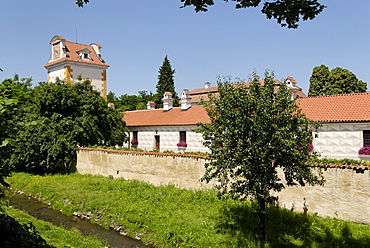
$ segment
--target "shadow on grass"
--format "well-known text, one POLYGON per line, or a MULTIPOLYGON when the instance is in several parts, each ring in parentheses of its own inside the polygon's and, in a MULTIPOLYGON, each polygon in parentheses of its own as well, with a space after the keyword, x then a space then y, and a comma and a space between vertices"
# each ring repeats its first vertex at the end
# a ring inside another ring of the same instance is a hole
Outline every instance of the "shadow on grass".
MULTIPOLYGON (((270 206, 267 210, 267 227, 268 243, 267 247, 274 247, 272 248, 283 247, 291 248, 300 247, 319 247, 330 248, 334 247, 343 248, 354 247, 358 248, 365 247, 370 247, 370 227, 358 225, 357 227, 350 222, 346 222, 341 220, 326 218, 322 218, 281 208, 270 206), (363 234, 360 227, 365 228, 363 234)), ((236 247, 258 247, 258 222, 255 207, 251 204, 244 203, 232 206, 224 206, 221 211, 217 227, 220 232, 230 235, 232 242, 231 246, 236 247)))

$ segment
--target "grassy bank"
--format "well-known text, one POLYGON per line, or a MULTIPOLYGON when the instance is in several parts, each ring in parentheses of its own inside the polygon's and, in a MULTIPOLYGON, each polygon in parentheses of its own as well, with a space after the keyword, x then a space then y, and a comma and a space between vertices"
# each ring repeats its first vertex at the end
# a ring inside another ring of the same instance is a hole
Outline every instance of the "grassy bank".
MULTIPOLYGON (((241 203, 230 199, 219 200, 214 191, 200 191, 196 192, 178 189, 172 186, 157 187, 136 181, 126 181, 122 179, 114 179, 97 176, 75 174, 67 175, 37 176, 20 173, 14 173, 12 178, 7 179, 14 191, 19 190, 37 197, 46 203, 50 203, 53 208, 60 210, 67 215, 71 215, 75 212, 84 213, 89 213, 92 222, 101 223, 106 229, 110 226, 118 228, 122 225, 122 231, 133 237, 139 237, 146 243, 151 243, 158 247, 257 247, 257 222, 250 202, 241 203)), ((268 247, 370 247, 370 226, 328 218, 321 218, 274 207, 269 207, 268 212, 268 218, 267 223, 269 239, 268 247)))
MULTIPOLYGON (((9 216, 7 221, 10 222, 11 219, 9 217, 13 218, 21 224, 29 226, 30 222, 34 226, 39 235, 45 240, 50 247, 62 248, 71 247, 87 248, 98 247, 102 248, 107 246, 107 242, 100 240, 96 237, 90 236, 84 236, 76 229, 71 229, 67 230, 63 228, 55 226, 45 221, 39 220, 19 210, 6 207, 3 207, 4 212, 9 216)), ((18 239, 22 237, 26 240, 25 235, 27 234, 19 234, 19 230, 16 231, 18 232, 17 237, 18 239)), ((39 244, 35 246, 31 246, 28 242, 27 247, 48 247, 46 246, 42 246, 39 244)), ((24 243, 17 247, 25 247, 26 243, 24 243)), ((16 246, 12 245, 11 248, 16 246)), ((0 242, 4 245, 4 243, 0 242)))

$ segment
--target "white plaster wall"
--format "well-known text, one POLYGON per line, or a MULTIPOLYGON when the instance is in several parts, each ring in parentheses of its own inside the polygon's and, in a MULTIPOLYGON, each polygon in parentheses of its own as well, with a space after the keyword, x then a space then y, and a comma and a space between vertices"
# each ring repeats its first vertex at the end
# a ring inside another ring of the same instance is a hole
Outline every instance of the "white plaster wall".
POLYGON ((363 130, 370 130, 370 124, 344 123, 337 123, 333 124, 324 124, 318 131, 318 137, 314 139, 313 143, 315 150, 319 152, 322 157, 338 159, 346 158, 353 159, 360 159, 358 154, 358 150, 363 146, 363 130))
POLYGON ((57 77, 61 80, 65 80, 64 67, 64 66, 62 67, 58 67, 56 68, 51 71, 50 71, 49 76, 50 78, 49 77, 50 82, 55 82, 57 77))
POLYGON ((71 65, 71 69, 73 69, 72 76, 73 74, 73 80, 77 82, 77 78, 81 73, 83 80, 84 78, 88 78, 91 80, 91 84, 94 88, 96 90, 102 93, 103 93, 103 88, 102 75, 103 69, 98 67, 91 67, 91 65, 86 66, 78 65, 71 65))
MULTIPOLYGON (((203 142, 202 134, 192 131, 198 127, 194 125, 189 125, 187 126, 161 126, 139 127, 129 127, 130 133, 130 142, 133 137, 133 131, 138 131, 138 144, 137 148, 149 151, 155 149, 155 136, 158 135, 160 136, 160 151, 171 150, 169 151, 180 152, 186 151, 189 152, 209 152, 209 149, 203 146, 202 142, 203 142), (180 142, 179 131, 186 131, 186 143, 189 145, 185 148, 178 148, 176 144, 180 142)), ((124 145, 128 148, 128 142, 124 145)))

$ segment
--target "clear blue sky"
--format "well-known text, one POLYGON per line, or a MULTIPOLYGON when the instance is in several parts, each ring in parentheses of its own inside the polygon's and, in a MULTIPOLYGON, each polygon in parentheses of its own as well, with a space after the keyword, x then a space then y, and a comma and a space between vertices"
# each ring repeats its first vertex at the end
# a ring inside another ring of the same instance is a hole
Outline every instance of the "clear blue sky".
POLYGON ((103 46, 101 55, 110 66, 108 70, 108 91, 113 91, 117 95, 126 94, 136 94, 140 89, 155 92, 159 68, 166 54, 175 70, 175 87, 179 94, 184 88, 191 89, 202 87, 208 81, 215 86, 217 75, 239 77, 246 80, 255 68, 260 75, 267 69, 274 70, 277 79, 293 77, 307 94, 310 77, 313 67, 324 64, 330 68, 339 67, 349 69, 365 82, 370 83, 370 0, 321 0, 328 7, 313 21, 302 22, 296 31, 280 27, 275 20, 267 20, 258 8, 235 10, 233 2, 226 3, 220 0, 206 13, 195 13, 191 7, 180 9, 181 4, 180 0, 93 0, 83 8, 78 8, 75 4, 75 0, 0 0, 0 66, 4 71, 0 73, 0 80, 11 77, 16 73, 23 77, 32 77, 35 83, 47 80, 47 73, 43 66, 47 63, 51 53, 49 42, 54 35, 60 35, 70 41, 76 41, 76 28, 78 43, 86 44, 97 43, 103 46))

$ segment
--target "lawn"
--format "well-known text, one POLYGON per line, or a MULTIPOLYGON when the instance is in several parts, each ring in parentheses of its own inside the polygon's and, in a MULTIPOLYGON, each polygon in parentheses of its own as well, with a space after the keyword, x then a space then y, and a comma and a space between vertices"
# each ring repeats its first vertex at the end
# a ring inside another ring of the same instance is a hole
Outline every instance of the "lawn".
MULTIPOLYGON (((158 187, 138 181, 129 181, 98 176, 74 174, 40 176, 21 173, 15 173, 6 180, 14 191, 22 191, 26 194, 30 194, 68 215, 78 212, 83 213, 91 212, 91 221, 99 223, 106 228, 122 226, 122 231, 127 232, 129 236, 140 238, 145 244, 152 244, 157 247, 258 247, 258 238, 257 222, 252 202, 241 202, 226 198, 218 199, 215 190, 195 191, 180 189, 173 186, 162 186, 158 187)), ((335 219, 318 217, 270 206, 267 213, 268 242, 266 247, 370 247, 370 226, 335 219)))

